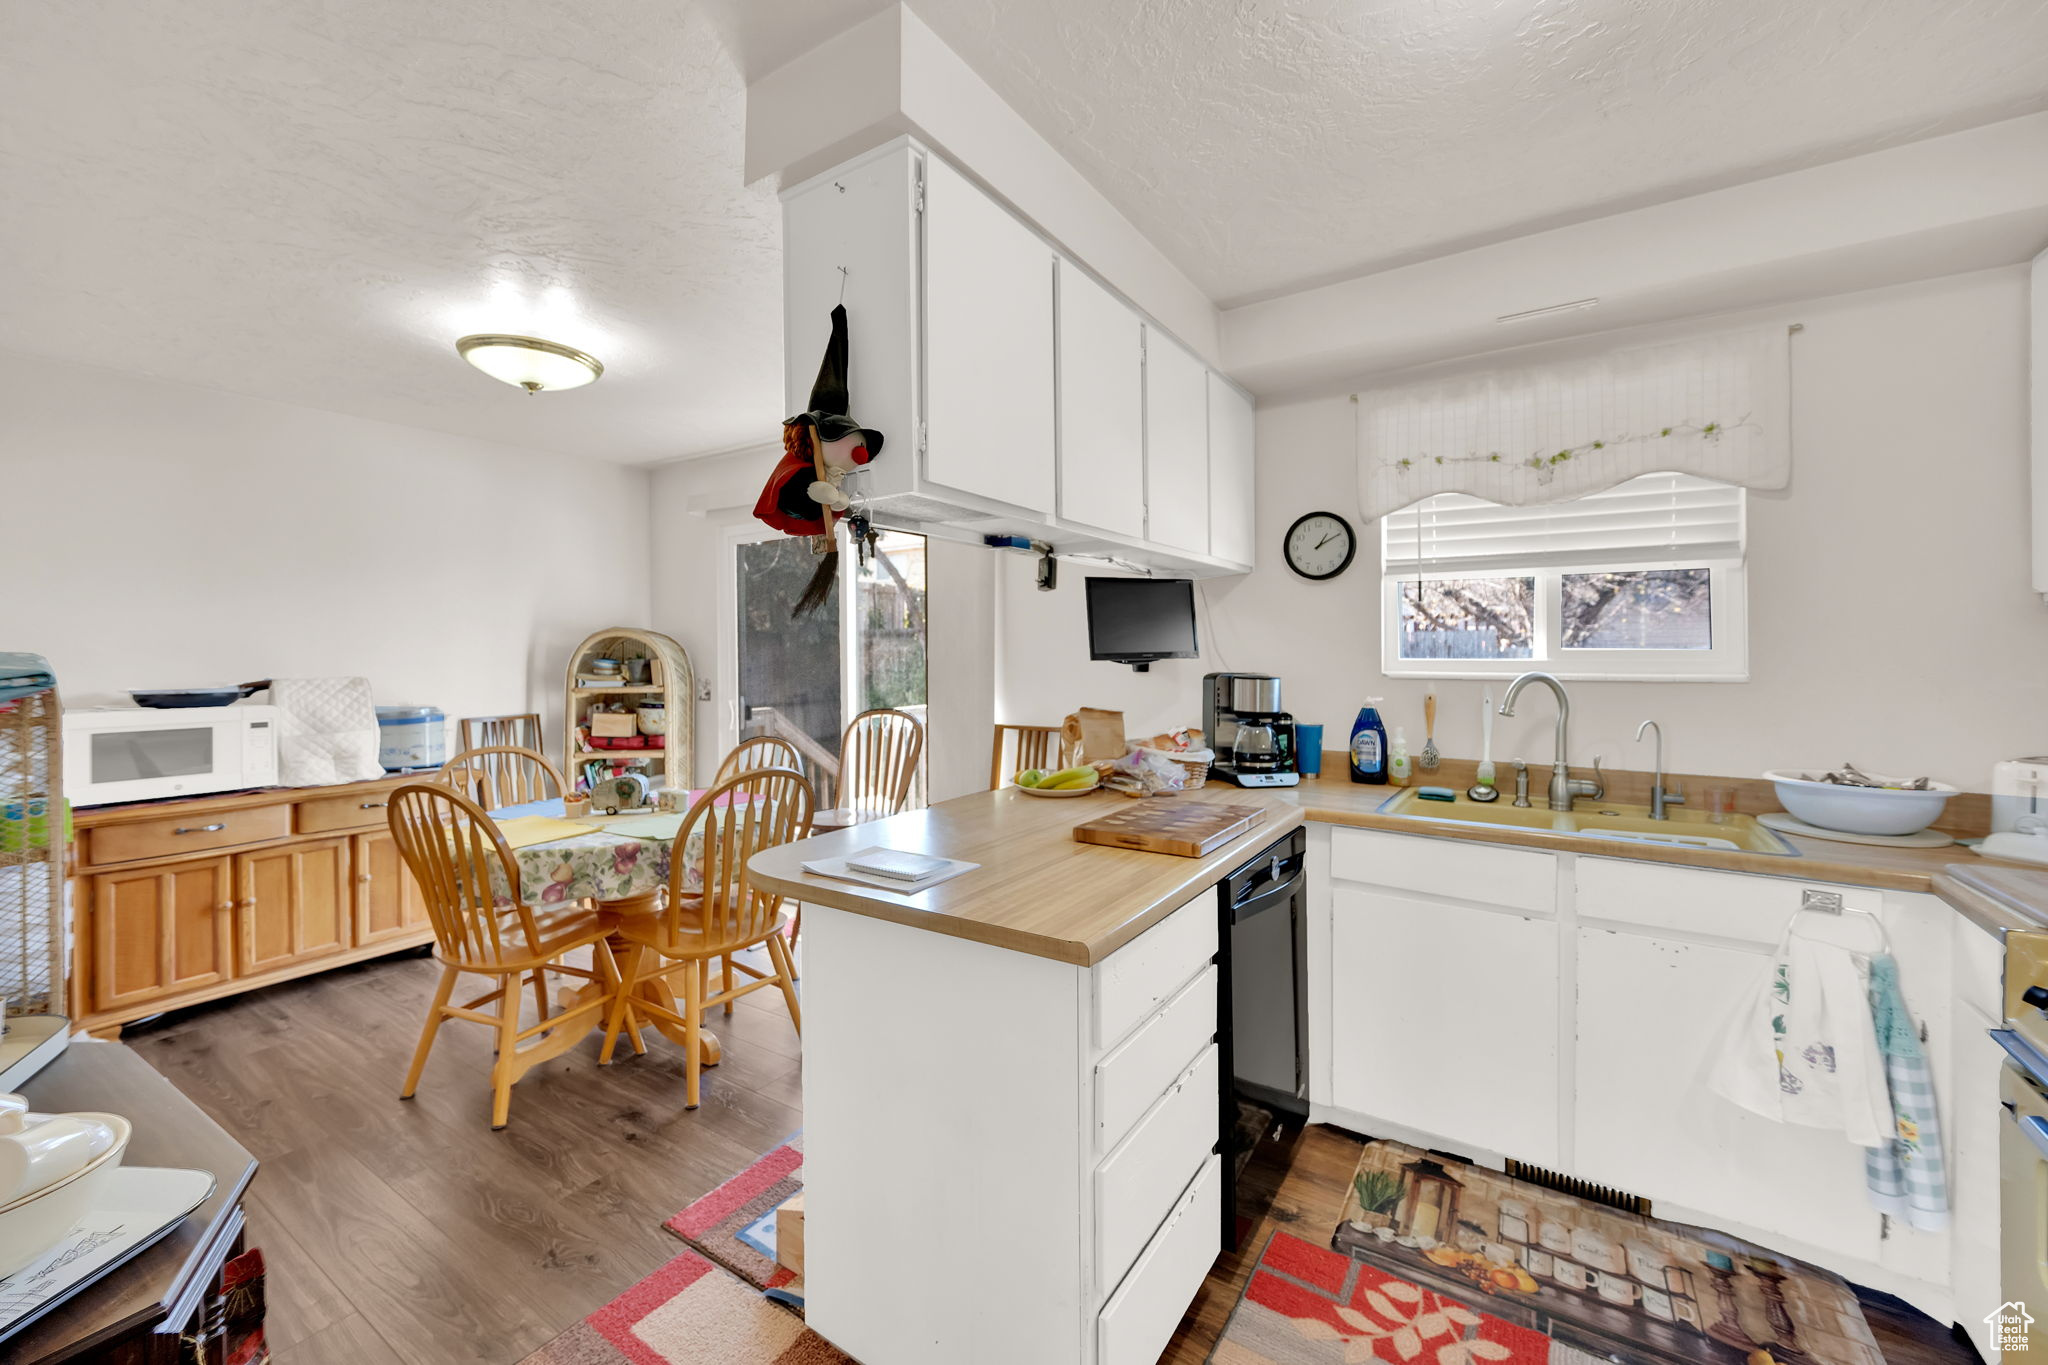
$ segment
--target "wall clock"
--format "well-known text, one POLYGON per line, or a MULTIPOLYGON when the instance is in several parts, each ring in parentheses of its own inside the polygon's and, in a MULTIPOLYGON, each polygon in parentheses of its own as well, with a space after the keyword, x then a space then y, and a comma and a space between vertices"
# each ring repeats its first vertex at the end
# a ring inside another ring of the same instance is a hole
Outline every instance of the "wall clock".
POLYGON ((1356 536, 1350 524, 1338 514, 1330 512, 1312 512, 1297 519, 1289 529, 1284 540, 1284 554, 1288 566, 1301 577, 1318 581, 1332 579, 1349 567, 1356 552, 1356 536))

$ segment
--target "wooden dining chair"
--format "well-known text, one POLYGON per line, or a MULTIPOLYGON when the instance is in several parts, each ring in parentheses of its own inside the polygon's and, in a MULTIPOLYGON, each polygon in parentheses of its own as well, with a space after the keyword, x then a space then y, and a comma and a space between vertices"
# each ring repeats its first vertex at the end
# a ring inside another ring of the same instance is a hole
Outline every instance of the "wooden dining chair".
POLYGON ((436 776, 436 780, 459 791, 488 811, 535 801, 561 798, 568 789, 560 772, 539 750, 515 745, 490 745, 464 750, 448 760, 436 776))
POLYGON ((738 774, 762 768, 785 768, 800 773, 804 771, 800 754, 792 744, 778 736, 758 735, 741 741, 723 759, 713 781, 714 786, 738 774))
POLYGON ((1025 769, 1056 770, 1065 766, 1066 747, 1060 726, 1011 725, 998 723, 994 727, 989 790, 998 790, 1009 783, 1014 774, 1025 769), (1011 751, 1014 743, 1014 753, 1006 762, 1006 752, 1011 751))
POLYGON ((678 1022, 684 1029, 685 1105, 692 1110, 700 1103, 699 1039, 705 1010, 771 985, 780 988, 800 1038, 801 1017, 789 947, 781 934, 783 897, 755 886, 747 865, 755 853, 808 836, 815 799, 810 783, 793 769, 765 768, 742 773, 710 788, 689 810, 674 842, 666 904, 651 916, 618 916, 617 931, 633 949, 623 970, 625 984, 610 1010, 600 1064, 608 1063, 621 1030, 631 1027, 642 1011, 678 1022), (709 990, 711 961, 764 944, 773 967, 736 986, 728 975, 717 995, 709 990), (674 974, 681 975, 681 1013, 632 993, 641 983, 674 974), (689 886, 685 852, 694 833, 702 832, 701 885, 689 886))
POLYGON ((916 775, 924 741, 924 727, 915 717, 895 709, 873 709, 857 715, 847 728, 842 739, 837 807, 860 814, 863 819, 896 814, 904 808, 916 775))
POLYGON ((464 750, 500 746, 516 746, 536 750, 542 749, 541 717, 537 712, 505 715, 469 717, 460 719, 458 732, 460 748, 464 750))
POLYGON ((444 969, 400 1097, 413 1097, 441 1023, 453 1018, 492 1026, 497 1036, 497 1056, 491 1072, 493 1130, 507 1125, 511 1086, 533 1067, 569 1050, 610 1011, 620 988, 620 974, 607 941, 613 919, 579 904, 536 909, 524 903, 515 857, 486 811, 469 797, 439 782, 401 785, 389 796, 387 818, 396 846, 421 890, 436 937, 434 954, 444 969), (551 1013, 546 972, 584 979, 602 987, 593 997, 551 1013), (496 980, 494 989, 461 1006, 450 1004, 458 979, 467 972, 496 980), (532 982, 538 1017, 532 1026, 519 1028, 523 983, 532 982), (562 956, 587 946, 592 951, 592 969, 564 965, 562 956))

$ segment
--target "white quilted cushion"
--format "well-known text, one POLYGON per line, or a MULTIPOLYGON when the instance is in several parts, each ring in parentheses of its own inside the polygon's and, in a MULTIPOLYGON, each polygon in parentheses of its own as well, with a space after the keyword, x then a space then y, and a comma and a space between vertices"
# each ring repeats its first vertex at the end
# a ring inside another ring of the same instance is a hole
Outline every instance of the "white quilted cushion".
POLYGON ((282 786, 311 786, 339 784, 382 777, 379 731, 370 682, 361 676, 332 678, 274 679, 270 685, 270 701, 281 712, 278 730, 279 780, 282 786))

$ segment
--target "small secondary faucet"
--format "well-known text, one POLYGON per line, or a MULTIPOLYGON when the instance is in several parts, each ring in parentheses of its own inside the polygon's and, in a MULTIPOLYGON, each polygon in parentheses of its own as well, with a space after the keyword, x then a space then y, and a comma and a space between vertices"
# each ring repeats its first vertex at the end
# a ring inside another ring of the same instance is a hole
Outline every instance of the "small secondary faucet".
POLYGON ((1663 786, 1664 772, 1662 765, 1662 739, 1661 726, 1655 720, 1645 720, 1639 726, 1635 738, 1639 743, 1645 730, 1654 732, 1655 737, 1653 785, 1651 791, 1651 818, 1657 820, 1668 820, 1667 805, 1684 803, 1683 791, 1666 791, 1663 786))
POLYGON ((1555 811, 1571 811, 1574 796, 1584 795, 1599 799, 1605 797, 1604 784, 1600 779, 1598 758, 1594 759, 1595 778, 1589 781, 1571 778, 1567 754, 1569 702, 1565 689, 1555 677, 1545 672, 1535 671, 1519 675, 1511 683, 1498 709, 1498 715, 1512 718, 1516 700, 1525 686, 1533 681, 1545 684, 1554 694, 1557 711, 1553 773, 1549 786, 1548 807, 1555 811))

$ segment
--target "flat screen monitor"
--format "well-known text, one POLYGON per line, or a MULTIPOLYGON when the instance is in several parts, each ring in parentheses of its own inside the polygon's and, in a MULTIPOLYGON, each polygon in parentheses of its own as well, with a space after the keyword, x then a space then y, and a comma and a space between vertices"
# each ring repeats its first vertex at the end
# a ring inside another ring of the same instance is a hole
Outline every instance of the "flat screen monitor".
POLYGON ((1192 580, 1091 577, 1086 579, 1087 611, 1091 660, 1127 663, 1142 669, 1154 660, 1199 657, 1192 580))

